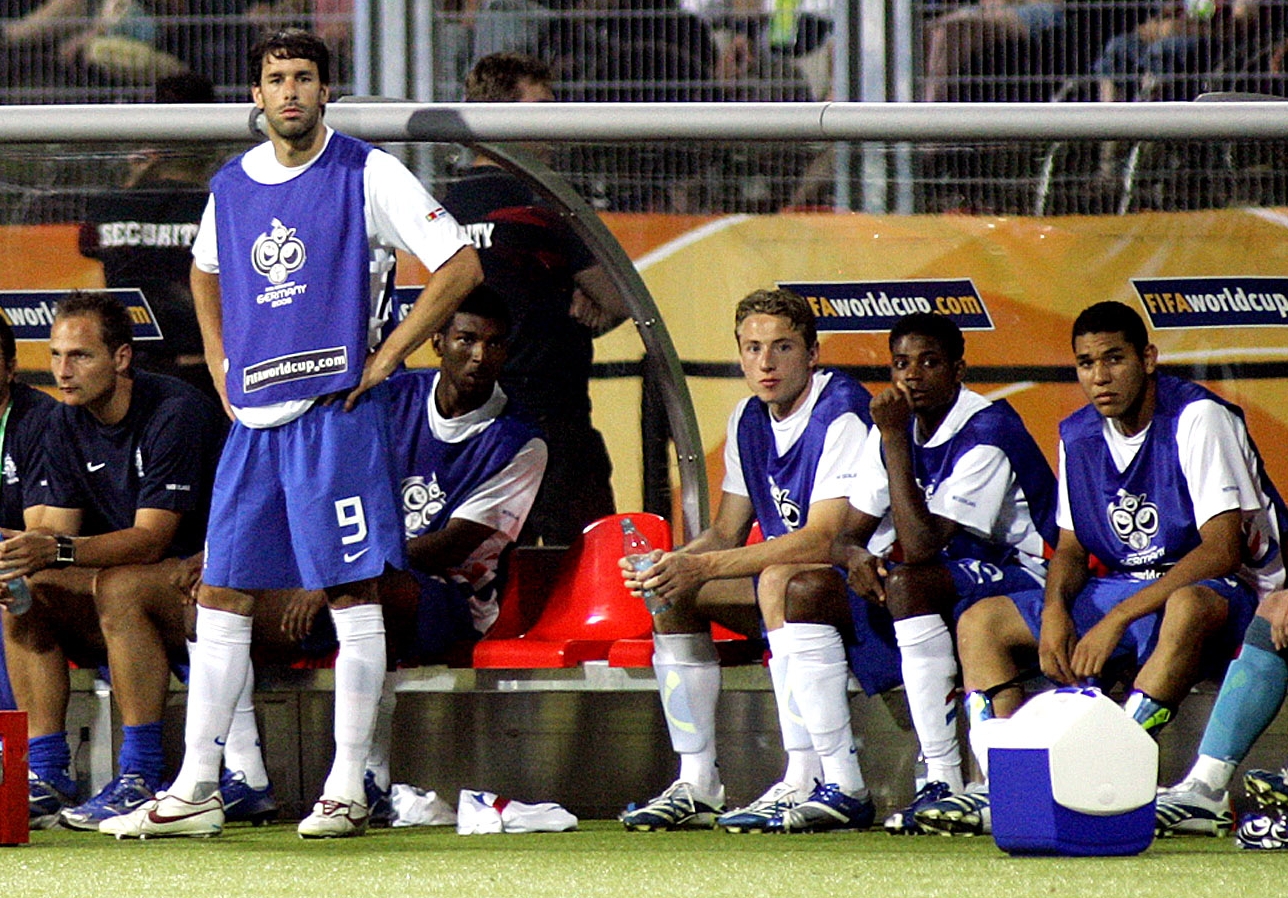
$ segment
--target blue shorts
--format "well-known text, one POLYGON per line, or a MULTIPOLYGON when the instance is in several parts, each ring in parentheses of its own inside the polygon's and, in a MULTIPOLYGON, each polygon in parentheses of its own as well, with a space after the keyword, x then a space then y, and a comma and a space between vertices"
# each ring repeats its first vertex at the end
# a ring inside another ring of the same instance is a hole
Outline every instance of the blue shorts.
MULTIPOLYGON (((886 608, 875 605, 847 588, 847 595, 854 627, 852 638, 846 640, 847 654, 850 667, 866 693, 872 696, 902 683, 901 657, 895 639, 892 618, 886 608)), ((954 621, 971 605, 984 598, 1029 590, 1042 583, 1036 576, 1017 563, 998 565, 973 559, 957 559, 943 562, 951 577, 957 592, 958 599, 953 608, 954 621)))
POLYGON ((945 565, 951 576, 958 598, 953 608, 953 621, 957 620, 970 606, 983 599, 1043 588, 1043 581, 1033 573, 1018 563, 1008 563, 1000 565, 974 559, 945 560, 945 565))
MULTIPOLYGON (((1199 581, 1195 585, 1211 588, 1229 602, 1228 618, 1219 634, 1204 647, 1200 670, 1202 678, 1219 677, 1239 647, 1257 606, 1257 599, 1254 591, 1233 577, 1199 581)), ((1103 618, 1109 610, 1147 586, 1148 582, 1130 578, 1109 576, 1091 579, 1073 602, 1072 615, 1077 635, 1082 637, 1103 618)), ((1155 648, 1162 619, 1162 611, 1138 619, 1129 625, 1111 659, 1111 663, 1143 665, 1155 648)), ((1044 595, 1042 589, 1010 594, 1010 598, 1020 612, 1035 640, 1039 639, 1044 595)))
POLYGON ((401 510, 387 442, 386 407, 378 392, 366 394, 351 412, 344 412, 342 402, 314 406, 299 418, 275 428, 251 429, 235 422, 227 440, 215 475, 203 578, 208 585, 246 590, 296 588, 317 589, 376 578, 389 566, 405 567, 401 510))
MULTIPOLYGON (((475 594, 472 588, 466 584, 448 581, 417 572, 412 572, 421 586, 416 611, 414 640, 411 646, 399 652, 398 663, 406 665, 441 663, 454 647, 464 644, 471 645, 482 636, 475 628, 470 600, 475 594)), ((486 599, 494 590, 484 586, 482 598, 486 599)))

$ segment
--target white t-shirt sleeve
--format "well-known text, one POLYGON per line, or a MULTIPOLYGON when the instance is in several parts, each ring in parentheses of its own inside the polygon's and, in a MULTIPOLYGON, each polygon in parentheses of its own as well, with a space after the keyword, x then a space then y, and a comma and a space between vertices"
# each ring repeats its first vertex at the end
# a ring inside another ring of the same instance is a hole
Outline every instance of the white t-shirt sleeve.
POLYGON ((211 274, 219 274, 219 268, 215 216, 215 198, 211 193, 204 208, 198 232, 194 239, 192 250, 195 265, 199 270, 211 274))
POLYGON ((1067 487, 1066 456, 1063 440, 1060 440, 1058 448, 1058 487, 1056 525, 1060 530, 1074 531, 1067 487))
POLYGON ((547 462, 547 446, 541 438, 533 438, 522 447, 509 464, 486 481, 464 502, 453 512, 452 517, 471 521, 504 533, 510 542, 516 540, 530 511, 540 486, 547 462))
POLYGON ((1180 414, 1177 424, 1177 444, 1181 467, 1188 483, 1190 496, 1194 508, 1196 524, 1200 527, 1215 515, 1231 510, 1258 511, 1263 505, 1259 487, 1253 476, 1256 464, 1245 426, 1229 409, 1212 400, 1201 400, 1189 404, 1180 414))
POLYGON ((931 513, 949 520, 985 538, 994 538, 1006 504, 1015 500, 1014 489, 1015 474, 1004 451, 998 447, 980 444, 971 448, 959 458, 948 477, 941 481, 933 494, 927 498, 927 507, 931 513))
POLYGON ((368 156, 364 170, 364 183, 367 218, 373 235, 379 243, 411 253, 432 272, 470 242, 463 229, 407 168, 389 153, 374 149, 368 156))
POLYGON ((741 466, 737 437, 738 423, 750 397, 741 399, 728 421, 724 454, 725 473, 721 488, 722 492, 746 497, 750 496, 741 466))
POLYGON ((845 413, 830 423, 826 432, 810 495, 810 504, 836 498, 848 498, 853 483, 857 478, 859 465, 868 432, 868 426, 854 413, 845 413))
POLYGON ((884 518, 890 509, 888 477, 881 452, 881 433, 875 426, 868 430, 856 466, 856 475, 850 482, 849 496, 850 504, 856 509, 875 518, 884 518))

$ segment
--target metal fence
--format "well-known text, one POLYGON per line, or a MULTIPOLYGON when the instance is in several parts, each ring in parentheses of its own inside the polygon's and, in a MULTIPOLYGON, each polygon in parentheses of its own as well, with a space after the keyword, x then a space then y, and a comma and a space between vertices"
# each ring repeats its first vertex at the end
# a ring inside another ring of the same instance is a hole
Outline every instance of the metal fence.
MULTIPOLYGON (((263 28, 297 23, 323 32, 336 50, 338 91, 450 102, 461 97, 464 74, 477 56, 505 48, 535 53, 556 67, 559 98, 570 101, 851 100, 1013 101, 1188 100, 1210 90, 1284 94, 1285 0, 1013 0, 984 4, 921 0, 905 6, 889 0, 570 0, 410 0, 278 0, 277 4, 202 0, 80 0, 77 15, 48 16, 49 4, 6 20, 0 51, 0 103, 149 102, 159 77, 186 70, 210 77, 216 101, 242 101, 246 98, 245 48, 263 28)), ((908 212, 1113 213, 1142 208, 1189 208, 1284 201, 1284 146, 1268 143, 1173 144, 1035 141, 1028 144, 941 143, 929 145, 615 143, 560 145, 553 163, 597 209, 706 213, 771 211, 784 208, 859 208, 908 212)), ((0 166, 0 213, 9 221, 76 215, 79 193, 107 186, 116 159, 53 147, 30 155, 10 153, 0 166)), ((449 176, 451 149, 416 154, 411 160, 429 182, 449 176)))

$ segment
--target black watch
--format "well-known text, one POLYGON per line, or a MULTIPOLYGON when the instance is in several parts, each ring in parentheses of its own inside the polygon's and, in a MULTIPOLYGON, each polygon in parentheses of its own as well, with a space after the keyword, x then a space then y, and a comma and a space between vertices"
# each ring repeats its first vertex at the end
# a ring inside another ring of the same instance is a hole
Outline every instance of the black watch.
POLYGON ((75 543, 72 537, 60 535, 54 537, 56 542, 56 555, 51 567, 56 568, 64 568, 75 563, 76 559, 75 543))

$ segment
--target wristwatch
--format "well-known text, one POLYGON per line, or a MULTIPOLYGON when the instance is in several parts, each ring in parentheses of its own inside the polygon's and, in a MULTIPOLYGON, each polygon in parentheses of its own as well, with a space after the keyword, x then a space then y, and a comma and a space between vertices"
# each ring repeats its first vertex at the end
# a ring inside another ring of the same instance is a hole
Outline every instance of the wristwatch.
POLYGON ((56 555, 51 567, 56 568, 64 568, 75 563, 76 559, 75 541, 69 536, 58 535, 54 537, 56 542, 56 555))

